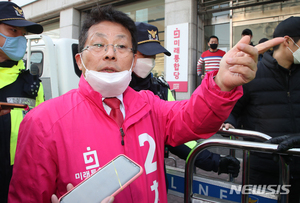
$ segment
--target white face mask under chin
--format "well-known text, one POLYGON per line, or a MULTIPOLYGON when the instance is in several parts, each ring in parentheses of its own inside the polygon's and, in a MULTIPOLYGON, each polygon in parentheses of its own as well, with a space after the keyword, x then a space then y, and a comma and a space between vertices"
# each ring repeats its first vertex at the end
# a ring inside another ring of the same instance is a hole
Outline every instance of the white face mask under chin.
POLYGON ((124 71, 111 73, 103 72, 99 72, 87 69, 84 64, 82 59, 81 57, 81 61, 86 71, 85 72, 85 78, 86 80, 90 85, 93 89, 93 90, 98 92, 105 98, 111 97, 115 97, 123 93, 127 88, 128 87, 131 80, 131 74, 132 70, 133 62, 132 62, 130 70, 126 70, 124 71))
POLYGON ((138 58, 136 64, 135 68, 134 69, 134 73, 138 76, 142 78, 146 78, 150 73, 154 67, 155 65, 155 59, 153 58, 138 58))
POLYGON ((295 43, 294 43, 298 48, 294 53, 288 46, 287 48, 292 52, 294 60, 294 64, 300 64, 300 47, 295 43))

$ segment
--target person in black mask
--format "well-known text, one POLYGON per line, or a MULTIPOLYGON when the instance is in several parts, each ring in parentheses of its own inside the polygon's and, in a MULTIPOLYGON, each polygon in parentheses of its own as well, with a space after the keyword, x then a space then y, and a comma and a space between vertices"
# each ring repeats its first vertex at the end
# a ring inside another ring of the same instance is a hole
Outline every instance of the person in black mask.
POLYGON ((209 48, 207 51, 203 52, 197 64, 197 75, 201 77, 201 79, 203 79, 206 72, 217 70, 219 69, 219 64, 222 58, 225 54, 225 53, 227 53, 222 50, 218 49, 218 46, 219 42, 218 37, 213 35, 214 36, 210 36, 208 44, 209 48), (202 69, 204 72, 204 74, 202 74, 202 69), (205 66, 205 67, 203 66, 204 64, 205 66))

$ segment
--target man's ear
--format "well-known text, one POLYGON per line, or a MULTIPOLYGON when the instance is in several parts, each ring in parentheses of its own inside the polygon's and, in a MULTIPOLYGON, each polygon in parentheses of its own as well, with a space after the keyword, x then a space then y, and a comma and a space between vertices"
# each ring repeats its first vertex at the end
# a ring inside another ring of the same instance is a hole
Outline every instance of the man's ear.
POLYGON ((80 57, 81 53, 78 53, 75 55, 75 59, 79 69, 82 70, 81 55, 80 57))
POLYGON ((134 56, 132 68, 132 73, 136 65, 137 59, 138 58, 136 53, 135 55, 134 53, 134 56))
POLYGON ((288 36, 284 36, 284 40, 283 44, 286 46, 289 46, 291 41, 290 37, 288 36))

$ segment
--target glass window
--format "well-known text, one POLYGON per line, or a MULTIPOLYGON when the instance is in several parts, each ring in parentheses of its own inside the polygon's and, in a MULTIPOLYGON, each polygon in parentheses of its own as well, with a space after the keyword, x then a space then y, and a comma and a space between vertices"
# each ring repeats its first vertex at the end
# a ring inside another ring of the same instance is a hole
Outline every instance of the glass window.
POLYGON ((252 30, 253 36, 252 40, 251 40, 254 45, 257 45, 260 39, 265 38, 271 39, 274 31, 279 22, 284 19, 288 17, 293 15, 295 16, 299 16, 300 0, 291 0, 283 3, 281 2, 276 2, 262 5, 238 9, 233 10, 233 46, 238 42, 241 37, 241 34, 244 29, 248 28, 252 30))
MULTIPOLYGON (((205 18, 204 24, 205 22, 204 29, 204 47, 201 47, 202 51, 204 51, 208 50, 208 43, 210 36, 214 35, 218 37, 219 41, 219 45, 218 48, 224 50, 226 53, 230 48, 230 31, 229 16, 230 12, 231 11, 227 10, 226 11, 222 11, 204 14, 204 20, 205 18)), ((212 6, 207 5, 209 10, 210 9, 219 9, 230 6, 227 2, 226 4, 215 5, 215 3, 212 3, 212 6)))
POLYGON ((266 23, 258 23, 245 25, 237 26, 233 27, 233 47, 241 38, 241 34, 243 30, 247 28, 251 30, 253 35, 252 42, 255 45, 257 45, 260 39, 265 38, 272 39, 274 30, 278 24, 280 22, 268 22, 266 23))
POLYGON ((256 13, 260 14, 263 10, 263 13, 269 13, 269 15, 276 15, 286 11, 290 14, 297 10, 298 9, 300 0, 288 0, 290 1, 280 2, 274 2, 266 4, 255 6, 248 7, 244 8, 235 9, 233 10, 233 14, 240 14, 244 15, 245 14, 256 13))
MULTIPOLYGON (((30 65, 29 69, 31 74, 34 75, 39 75, 40 78, 43 72, 43 53, 40 51, 32 51, 31 54, 30 61, 30 65)), ((27 63, 27 53, 26 53, 23 58, 24 64, 27 69, 27 63)))
POLYGON ((209 37, 213 35, 217 36, 219 40, 219 44, 218 48, 223 50, 227 52, 230 48, 230 27, 229 23, 225 23, 223 24, 219 24, 207 26, 206 25, 204 29, 205 37, 205 50, 201 50, 204 51, 208 49, 208 45, 207 44, 209 40, 209 37))

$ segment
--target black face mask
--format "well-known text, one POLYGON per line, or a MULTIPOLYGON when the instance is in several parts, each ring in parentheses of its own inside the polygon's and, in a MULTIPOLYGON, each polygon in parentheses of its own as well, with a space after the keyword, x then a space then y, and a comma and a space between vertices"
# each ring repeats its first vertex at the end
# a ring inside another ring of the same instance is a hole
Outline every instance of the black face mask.
POLYGON ((214 50, 215 49, 217 49, 218 45, 219 44, 210 44, 210 48, 214 50))

